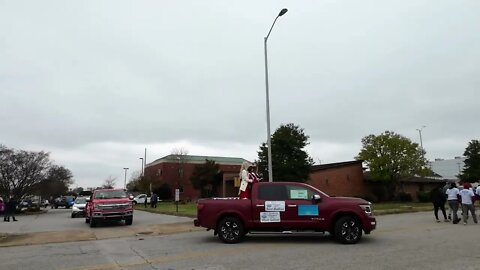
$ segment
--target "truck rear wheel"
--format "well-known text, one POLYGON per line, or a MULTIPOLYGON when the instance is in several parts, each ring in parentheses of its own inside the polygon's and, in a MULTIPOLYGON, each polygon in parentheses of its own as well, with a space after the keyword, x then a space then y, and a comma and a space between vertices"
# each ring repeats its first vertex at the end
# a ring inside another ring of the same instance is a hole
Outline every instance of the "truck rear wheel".
POLYGON ((237 243, 243 240, 243 239, 245 235, 244 231, 244 227, 240 219, 239 219, 235 217, 224 217, 219 223, 217 227, 218 237, 219 235, 220 241, 221 240, 226 243, 237 243))
POLYGON ((344 244, 355 244, 361 239, 362 235, 362 228, 359 220, 351 216, 344 216, 339 219, 335 224, 334 235, 337 240, 344 244))

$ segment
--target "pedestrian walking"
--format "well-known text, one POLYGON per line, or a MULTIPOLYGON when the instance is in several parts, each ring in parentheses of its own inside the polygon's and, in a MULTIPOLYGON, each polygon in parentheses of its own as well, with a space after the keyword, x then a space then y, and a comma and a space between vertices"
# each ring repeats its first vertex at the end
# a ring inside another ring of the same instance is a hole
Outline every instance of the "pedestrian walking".
MULTIPOLYGON (((460 219, 457 214, 459 206, 458 197, 459 193, 459 189, 457 188, 455 183, 451 183, 449 188, 446 190, 447 198, 448 205, 452 212, 453 218, 452 222, 453 224, 457 224, 460 220, 460 219)), ((449 214, 449 219, 451 219, 450 215, 449 214)))
POLYGON ((10 196, 9 201, 6 203, 5 208, 4 222, 8 222, 10 221, 10 217, 12 217, 13 221, 18 221, 15 217, 15 212, 17 207, 17 203, 13 196, 10 196))
POLYGON ((154 192, 151 198, 151 204, 152 202, 151 207, 153 208, 157 208, 158 200, 158 195, 155 193, 154 192))
POLYGON ((442 187, 435 187, 431 192, 431 199, 434 206, 434 214, 437 222, 441 222, 440 221, 438 217, 438 210, 441 209, 444 219, 445 222, 448 222, 445 209, 445 204, 447 197, 445 193, 443 191, 442 187))
POLYGON ((477 218, 475 213, 475 209, 473 203, 473 199, 474 195, 473 191, 469 188, 470 184, 468 183, 464 183, 464 188, 460 192, 462 207, 462 212, 463 210, 462 216, 464 225, 467 225, 468 217, 468 212, 470 212, 472 216, 474 223, 478 223, 477 218))

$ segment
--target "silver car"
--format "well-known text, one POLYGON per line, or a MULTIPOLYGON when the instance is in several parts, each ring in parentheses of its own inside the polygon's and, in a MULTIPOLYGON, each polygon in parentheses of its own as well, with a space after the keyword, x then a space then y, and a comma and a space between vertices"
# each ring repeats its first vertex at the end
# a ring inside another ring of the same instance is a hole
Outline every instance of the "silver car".
POLYGON ((78 216, 84 216, 85 214, 86 198, 88 197, 80 197, 76 198, 72 207, 71 218, 74 218, 78 216))

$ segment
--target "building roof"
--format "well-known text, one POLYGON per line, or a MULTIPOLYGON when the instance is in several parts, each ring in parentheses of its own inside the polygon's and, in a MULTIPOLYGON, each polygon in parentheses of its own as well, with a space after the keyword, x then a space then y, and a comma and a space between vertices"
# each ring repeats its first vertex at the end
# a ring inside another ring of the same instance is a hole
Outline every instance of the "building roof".
POLYGON ((312 172, 316 171, 323 170, 340 167, 349 166, 357 164, 362 164, 363 162, 363 160, 354 160, 356 161, 351 161, 332 163, 326 164, 314 165, 310 168, 312 172))
POLYGON ((179 155, 171 154, 158 159, 148 164, 144 167, 152 166, 161 163, 175 163, 180 161, 186 163, 196 163, 198 164, 203 163, 207 160, 213 161, 218 164, 229 165, 240 165, 244 162, 251 162, 242 158, 234 157, 226 157, 206 156, 184 155, 179 155))

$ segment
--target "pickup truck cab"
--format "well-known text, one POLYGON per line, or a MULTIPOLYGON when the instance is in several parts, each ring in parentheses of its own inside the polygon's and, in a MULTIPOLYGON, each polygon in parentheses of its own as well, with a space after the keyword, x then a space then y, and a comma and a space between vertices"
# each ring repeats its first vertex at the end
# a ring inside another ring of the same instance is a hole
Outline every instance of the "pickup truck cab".
POLYGON ((331 197, 317 189, 307 184, 294 182, 261 182, 253 185, 251 199, 225 198, 200 199, 197 203, 197 217, 194 221, 194 225, 214 230, 214 235, 218 235, 221 240, 226 243, 236 243, 242 241, 247 232, 256 231, 273 232, 296 231, 305 231, 328 232, 340 242, 346 244, 355 244, 362 238, 362 231, 368 234, 376 228, 376 220, 373 214, 371 202, 358 198, 338 197, 331 197))
POLYGON ((85 215, 85 222, 90 224, 90 227, 95 227, 98 222, 108 220, 124 220, 126 225, 132 225, 133 219, 133 208, 132 201, 133 197, 129 197, 123 189, 100 189, 93 191, 92 195, 87 200, 85 215))

